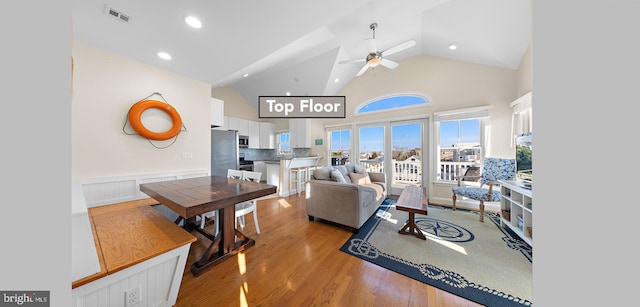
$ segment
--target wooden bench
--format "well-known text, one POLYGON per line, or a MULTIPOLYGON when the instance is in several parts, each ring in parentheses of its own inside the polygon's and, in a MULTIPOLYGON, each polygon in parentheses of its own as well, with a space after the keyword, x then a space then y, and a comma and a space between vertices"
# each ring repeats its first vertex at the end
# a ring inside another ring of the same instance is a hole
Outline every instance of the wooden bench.
POLYGON ((428 200, 426 190, 426 188, 415 186, 406 186, 404 189, 396 203, 396 210, 408 212, 409 218, 407 222, 398 232, 404 235, 413 235, 421 239, 426 240, 425 236, 415 223, 415 213, 427 215, 428 200))

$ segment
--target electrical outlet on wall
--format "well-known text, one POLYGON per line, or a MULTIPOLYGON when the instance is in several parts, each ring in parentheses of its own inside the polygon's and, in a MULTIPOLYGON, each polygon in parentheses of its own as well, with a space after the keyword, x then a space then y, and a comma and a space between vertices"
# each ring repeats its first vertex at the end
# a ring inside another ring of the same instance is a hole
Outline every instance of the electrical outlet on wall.
POLYGON ((136 306, 141 300, 141 288, 138 284, 138 286, 125 292, 125 307, 129 307, 136 306))

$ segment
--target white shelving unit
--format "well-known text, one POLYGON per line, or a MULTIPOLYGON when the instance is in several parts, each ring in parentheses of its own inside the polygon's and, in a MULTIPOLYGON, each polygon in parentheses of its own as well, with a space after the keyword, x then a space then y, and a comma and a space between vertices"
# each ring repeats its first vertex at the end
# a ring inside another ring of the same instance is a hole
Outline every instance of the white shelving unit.
POLYGON ((532 190, 521 187, 516 181, 500 181, 502 198, 500 202, 501 208, 501 226, 507 226, 531 246, 533 246, 532 237, 533 223, 532 219, 533 215, 532 190))

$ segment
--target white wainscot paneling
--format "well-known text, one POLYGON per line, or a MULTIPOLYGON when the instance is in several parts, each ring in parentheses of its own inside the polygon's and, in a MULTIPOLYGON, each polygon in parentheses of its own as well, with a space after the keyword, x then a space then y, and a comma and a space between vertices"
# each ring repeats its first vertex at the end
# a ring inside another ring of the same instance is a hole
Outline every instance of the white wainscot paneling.
POLYGON ((81 179, 74 179, 82 188, 87 207, 88 208, 128 201, 146 198, 149 196, 139 191, 140 184, 198 177, 209 176, 210 170, 197 170, 195 171, 190 171, 167 173, 145 174, 127 176, 109 177, 81 179))
POLYGON ((73 306, 82 307, 125 307, 125 292, 139 286, 140 292, 140 302, 135 305, 136 307, 153 306, 172 306, 176 303, 184 268, 187 260, 190 244, 188 244, 118 272, 106 276, 72 290, 73 306))

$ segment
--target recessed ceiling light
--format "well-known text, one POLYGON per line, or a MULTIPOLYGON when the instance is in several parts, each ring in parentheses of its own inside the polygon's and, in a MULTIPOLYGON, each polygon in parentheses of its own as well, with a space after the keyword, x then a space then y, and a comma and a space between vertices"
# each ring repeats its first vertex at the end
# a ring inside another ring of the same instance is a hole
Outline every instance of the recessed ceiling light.
POLYGON ((335 78, 334 81, 334 83, 337 83, 341 80, 339 78, 335 78))
POLYGON ((286 96, 290 96, 291 94, 288 90, 286 93, 286 96))
POLYGON ((249 75, 250 74, 246 73, 241 76, 244 78, 245 78, 249 76, 249 75))
POLYGON ((158 52, 157 55, 159 57, 166 60, 170 60, 172 59, 171 55, 167 54, 169 53, 163 52, 158 52))
POLYGON ((185 18, 185 22, 190 26, 194 28, 198 29, 202 27, 202 25, 201 21, 197 18, 193 16, 188 16, 185 18))
POLYGON ((449 49, 452 50, 456 50, 457 48, 458 47, 454 44, 450 44, 452 45, 449 45, 449 49))

